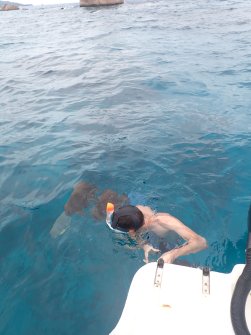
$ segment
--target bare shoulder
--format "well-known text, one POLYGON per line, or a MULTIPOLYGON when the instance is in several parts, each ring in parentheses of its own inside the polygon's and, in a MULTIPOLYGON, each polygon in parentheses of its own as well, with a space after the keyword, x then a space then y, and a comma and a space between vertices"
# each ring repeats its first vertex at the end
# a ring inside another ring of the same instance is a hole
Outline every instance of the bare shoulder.
POLYGON ((155 213, 150 207, 141 205, 137 205, 136 207, 142 212, 144 216, 149 216, 147 217, 155 215, 155 213))

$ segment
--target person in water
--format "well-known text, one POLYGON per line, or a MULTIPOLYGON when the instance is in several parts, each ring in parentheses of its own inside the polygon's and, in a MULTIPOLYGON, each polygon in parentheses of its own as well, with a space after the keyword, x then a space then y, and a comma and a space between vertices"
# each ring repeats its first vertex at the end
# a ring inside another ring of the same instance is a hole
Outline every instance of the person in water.
POLYGON ((97 187, 84 182, 80 182, 75 188, 64 208, 65 214, 69 216, 75 213, 81 214, 92 200, 95 204, 92 213, 93 217, 98 220, 106 218, 106 206, 108 202, 113 203, 115 209, 111 217, 111 228, 117 231, 128 233, 130 237, 136 240, 141 248, 144 250, 145 262, 149 262, 149 252, 160 252, 159 248, 152 247, 151 241, 146 241, 143 237, 146 232, 152 232, 162 240, 167 239, 170 234, 175 233, 181 237, 186 242, 170 250, 162 250, 161 258, 167 263, 173 263, 179 257, 198 252, 208 247, 206 239, 196 233, 175 217, 167 213, 157 213, 147 206, 139 205, 134 206, 130 205, 130 201, 126 194, 119 195, 115 192, 111 190, 105 190, 100 196, 96 197, 97 187))
POLYGON ((138 205, 136 206, 127 205, 121 207, 114 211, 111 222, 111 227, 119 231, 128 232, 132 238, 138 239, 139 243, 143 248, 145 255, 145 262, 147 263, 150 250, 156 252, 161 251, 152 247, 152 245, 140 239, 140 234, 147 232, 153 232, 158 236, 162 238, 165 236, 168 237, 168 233, 173 232, 177 233, 185 242, 185 243, 173 249, 166 251, 160 256, 164 261, 166 263, 173 263, 178 257, 201 251, 207 247, 207 243, 205 239, 193 231, 176 218, 168 213, 157 213, 147 206, 138 205))

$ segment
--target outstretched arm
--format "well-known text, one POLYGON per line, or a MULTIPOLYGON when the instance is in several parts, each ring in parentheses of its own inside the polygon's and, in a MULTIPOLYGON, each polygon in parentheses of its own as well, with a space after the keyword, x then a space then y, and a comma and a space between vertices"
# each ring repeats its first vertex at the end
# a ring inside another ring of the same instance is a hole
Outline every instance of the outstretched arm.
POLYGON ((161 227, 166 229, 175 231, 179 235, 187 242, 180 247, 173 249, 161 255, 161 259, 162 257, 166 263, 173 263, 176 258, 193 253, 196 253, 206 248, 207 248, 207 244, 206 239, 199 235, 189 228, 176 218, 168 214, 158 214, 157 218, 159 223, 161 227))

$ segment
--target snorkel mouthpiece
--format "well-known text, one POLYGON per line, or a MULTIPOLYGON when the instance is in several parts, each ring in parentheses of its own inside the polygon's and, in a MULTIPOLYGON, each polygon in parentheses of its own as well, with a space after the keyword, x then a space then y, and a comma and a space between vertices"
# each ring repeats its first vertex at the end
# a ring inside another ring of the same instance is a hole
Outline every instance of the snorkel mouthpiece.
POLYGON ((106 222, 109 227, 112 228, 111 226, 112 222, 112 216, 114 212, 114 204, 108 202, 106 208, 106 222))

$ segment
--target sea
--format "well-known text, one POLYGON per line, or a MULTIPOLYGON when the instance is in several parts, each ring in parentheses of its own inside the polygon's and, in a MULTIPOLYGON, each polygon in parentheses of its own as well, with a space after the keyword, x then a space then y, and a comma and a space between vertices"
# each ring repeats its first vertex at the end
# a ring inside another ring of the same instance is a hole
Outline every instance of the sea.
MULTIPOLYGON (((251 200, 251 5, 247 0, 163 0, 155 1, 127 0, 123 5, 106 7, 80 8, 78 3, 69 5, 21 7, 19 11, 0 12, 0 335, 108 335, 116 325, 120 317, 133 276, 143 265, 143 251, 123 243, 106 225, 105 220, 94 220, 89 206, 83 213, 71 216, 68 228, 52 238, 50 231, 61 215, 75 185, 81 181, 94 184, 100 193, 108 188, 120 194, 130 194, 131 198, 158 211, 170 213, 206 239, 209 247, 201 252, 184 257, 185 261, 194 266, 207 266, 213 271, 230 273, 236 263, 244 263, 247 238, 247 215, 251 200)), ((151 254, 150 261, 156 261, 159 255, 151 254)))

